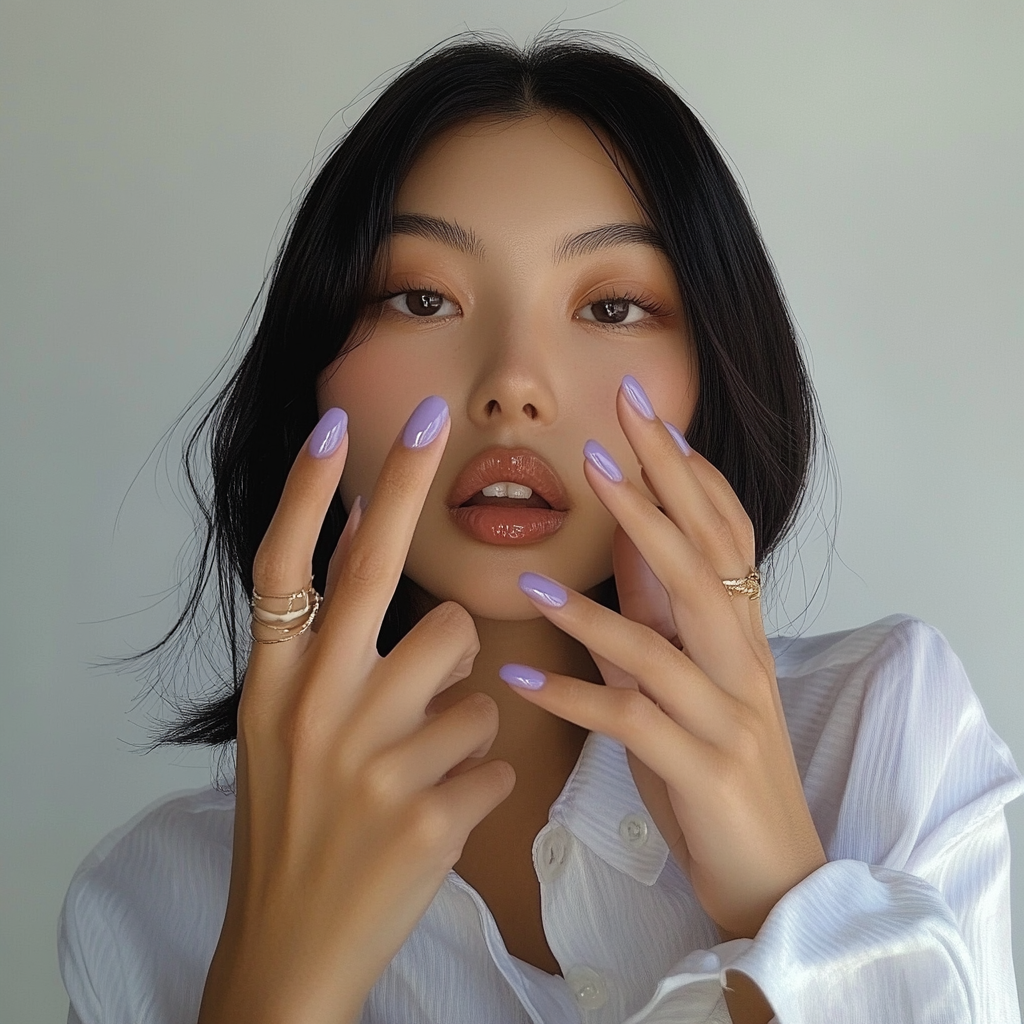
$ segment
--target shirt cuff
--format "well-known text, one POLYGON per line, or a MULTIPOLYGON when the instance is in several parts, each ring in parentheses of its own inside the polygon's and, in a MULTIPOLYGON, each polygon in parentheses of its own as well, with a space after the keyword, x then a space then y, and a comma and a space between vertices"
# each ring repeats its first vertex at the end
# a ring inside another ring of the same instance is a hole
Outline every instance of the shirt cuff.
POLYGON ((755 940, 740 938, 718 944, 710 950, 694 950, 678 962, 658 985, 652 998, 639 1012, 631 1016, 624 1024, 733 1024, 722 992, 726 982, 726 972, 735 962, 752 948, 755 940))
POLYGON ((975 986, 970 955, 954 917, 939 891, 918 876, 853 860, 837 860, 822 866, 788 892, 772 909, 754 940, 738 940, 713 948, 715 953, 742 941, 728 966, 749 976, 759 987, 781 1024, 859 1024, 871 1020, 913 1020, 922 1024, 952 1024, 974 1020, 975 986))

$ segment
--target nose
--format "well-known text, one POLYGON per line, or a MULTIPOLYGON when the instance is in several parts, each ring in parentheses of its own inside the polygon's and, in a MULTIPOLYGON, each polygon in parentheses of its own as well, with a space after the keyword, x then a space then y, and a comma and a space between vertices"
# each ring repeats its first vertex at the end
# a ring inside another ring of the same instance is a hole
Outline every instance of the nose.
POLYGON ((489 343, 483 339, 473 348, 481 354, 480 367, 470 391, 467 411, 469 420, 479 428, 493 431, 498 427, 512 431, 528 424, 547 425, 554 421, 557 409, 551 362, 544 350, 550 351, 550 339, 545 338, 545 332, 536 325, 530 330, 525 323, 518 326, 512 323, 494 334, 489 343))

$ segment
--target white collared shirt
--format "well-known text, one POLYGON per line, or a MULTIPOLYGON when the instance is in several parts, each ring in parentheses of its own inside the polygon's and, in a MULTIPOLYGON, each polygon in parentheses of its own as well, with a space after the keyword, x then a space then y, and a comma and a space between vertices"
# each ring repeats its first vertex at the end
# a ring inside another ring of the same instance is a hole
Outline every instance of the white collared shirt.
MULTIPOLYGON (((1007 747, 991 728, 959 662, 940 633, 915 618, 892 616, 858 630, 808 638, 773 638, 780 694, 806 798, 829 861, 778 901, 755 938, 722 942, 639 798, 621 744, 593 732, 533 845, 545 934, 564 976, 553 976, 509 954, 486 903, 454 870, 369 995, 362 1024, 729 1024, 722 988, 728 967, 746 972, 764 992, 781 1024, 896 1024, 1016 1024, 1020 1019, 1011 954, 1008 837, 1003 806, 1024 791, 1024 782, 1007 747)), ((226 906, 231 856, 234 798, 210 788, 164 797, 103 840, 74 874, 60 918, 59 956, 73 1024, 194 1024, 226 906)))

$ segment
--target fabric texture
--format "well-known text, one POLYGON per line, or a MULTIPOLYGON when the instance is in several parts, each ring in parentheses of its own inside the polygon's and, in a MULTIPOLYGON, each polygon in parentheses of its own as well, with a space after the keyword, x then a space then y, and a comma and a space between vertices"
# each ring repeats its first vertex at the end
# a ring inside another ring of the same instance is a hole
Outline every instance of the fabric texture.
MULTIPOLYGON (((729 1024, 723 989, 728 968, 747 973, 764 992, 780 1024, 863 1024, 869 1020, 923 1024, 1020 1024, 1011 952, 1008 836, 1003 807, 1024 791, 1024 782, 1005 743, 992 730, 958 660, 941 634, 916 618, 892 616, 860 629, 809 638, 772 638, 780 694, 807 801, 829 861, 778 901, 755 938, 722 942, 638 796, 621 744, 592 732, 533 846, 545 934, 564 976, 553 976, 509 954, 486 903, 454 870, 368 997, 360 1024, 729 1024)), ((59 960, 70 1001, 69 1024, 194 1024, 225 911, 231 858, 234 798, 208 788, 164 797, 101 841, 73 877, 60 917, 59 960)))

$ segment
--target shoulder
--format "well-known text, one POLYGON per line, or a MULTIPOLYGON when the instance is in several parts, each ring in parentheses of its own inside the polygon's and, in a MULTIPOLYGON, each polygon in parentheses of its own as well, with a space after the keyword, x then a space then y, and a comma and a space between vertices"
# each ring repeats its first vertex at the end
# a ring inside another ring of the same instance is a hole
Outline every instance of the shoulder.
POLYGON ((210 788, 173 793, 160 798, 104 837, 83 861, 73 876, 61 911, 58 944, 61 971, 73 1006, 85 1024, 145 1018, 158 1022, 184 1020, 198 1007, 205 976, 222 925, 230 871, 234 806, 234 797, 210 788))
POLYGON ((784 711, 809 804, 824 841, 831 838, 830 859, 847 855, 878 864, 909 855, 922 836, 940 827, 951 831, 968 829, 992 816, 1024 790, 1024 783, 1008 748, 990 725, 961 662, 939 630, 910 615, 893 615, 857 629, 810 638, 773 638, 772 643, 784 711))
POLYGON ((889 720, 955 732, 985 717, 962 664, 939 629, 911 616, 896 614, 855 629, 807 638, 775 637, 770 641, 784 703, 798 713, 800 704, 824 699, 831 705, 846 705, 860 723, 882 716, 889 720))

